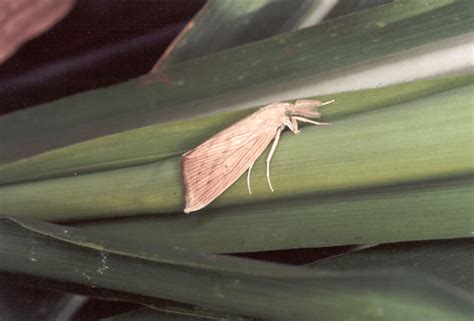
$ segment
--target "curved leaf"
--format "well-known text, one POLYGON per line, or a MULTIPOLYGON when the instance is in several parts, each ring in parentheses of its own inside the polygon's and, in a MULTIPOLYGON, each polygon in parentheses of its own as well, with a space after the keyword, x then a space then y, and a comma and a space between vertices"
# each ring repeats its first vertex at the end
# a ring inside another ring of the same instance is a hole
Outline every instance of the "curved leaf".
POLYGON ((98 292, 102 289, 108 289, 134 296, 138 301, 140 297, 158 298, 177 301, 242 315, 277 320, 404 320, 408 319, 451 320, 469 320, 473 311, 469 296, 439 281, 408 272, 387 272, 376 274, 345 273, 316 271, 302 267, 291 267, 277 264, 257 262, 245 259, 193 253, 185 250, 168 248, 101 237, 83 231, 30 220, 13 221, 6 218, 0 218, 0 254, 4 259, 0 261, 0 271, 19 273, 60 281, 64 284, 90 286, 98 292), (176 264, 176 257, 182 263, 176 264))

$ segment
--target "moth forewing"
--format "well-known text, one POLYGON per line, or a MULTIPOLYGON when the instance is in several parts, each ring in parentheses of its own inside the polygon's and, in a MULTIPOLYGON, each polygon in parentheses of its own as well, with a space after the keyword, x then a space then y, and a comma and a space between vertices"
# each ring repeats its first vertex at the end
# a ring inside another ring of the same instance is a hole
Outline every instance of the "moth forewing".
POLYGON ((274 128, 279 125, 275 118, 268 119, 268 114, 275 112, 264 108, 258 111, 218 133, 194 149, 184 154, 182 158, 182 165, 185 193, 186 207, 184 211, 187 213, 201 209, 210 203, 235 182, 256 160, 263 152, 275 135, 274 128))
MULTIPOLYGON (((183 212, 188 213, 201 209, 206 206, 220 195, 251 167, 275 137, 275 141, 267 160, 267 175, 269 186, 273 190, 269 176, 269 163, 276 147, 281 130, 286 126, 296 133, 298 132, 295 115, 310 117, 320 117, 313 109, 322 105, 321 101, 311 100, 303 100, 293 104, 277 102, 263 107, 259 110, 220 132, 204 142, 193 150, 189 151, 182 156, 182 167, 186 206, 183 212)), ((248 187, 250 192, 249 175, 248 180, 248 187)), ((304 117, 299 117, 306 121, 304 117)))

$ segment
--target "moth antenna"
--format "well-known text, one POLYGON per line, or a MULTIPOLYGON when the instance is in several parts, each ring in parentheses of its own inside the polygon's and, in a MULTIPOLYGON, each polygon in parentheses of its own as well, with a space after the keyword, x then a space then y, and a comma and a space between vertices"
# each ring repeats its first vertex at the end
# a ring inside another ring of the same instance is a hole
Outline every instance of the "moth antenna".
POLYGON ((318 107, 323 106, 324 106, 335 102, 334 98, 333 100, 328 101, 321 103, 322 104, 318 107))

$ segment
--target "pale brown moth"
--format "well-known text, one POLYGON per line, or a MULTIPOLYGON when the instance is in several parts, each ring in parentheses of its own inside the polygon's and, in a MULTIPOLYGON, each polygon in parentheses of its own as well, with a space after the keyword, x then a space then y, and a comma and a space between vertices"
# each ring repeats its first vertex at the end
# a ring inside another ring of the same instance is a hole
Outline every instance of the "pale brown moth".
POLYGON ((320 123, 307 118, 318 118, 322 115, 315 109, 333 102, 334 100, 323 102, 316 100, 298 100, 293 104, 289 103, 277 102, 267 105, 245 118, 218 133, 194 149, 189 151, 182 155, 182 166, 186 205, 184 212, 189 213, 203 208, 215 199, 234 183, 248 169, 247 182, 248 190, 251 195, 250 182, 250 173, 253 165, 272 140, 274 141, 266 161, 266 173, 269 186, 273 192, 273 188, 270 179, 270 162, 279 141, 280 135, 285 126, 289 128, 295 134, 299 133, 298 121, 310 123, 316 125, 330 125, 330 123, 320 123))

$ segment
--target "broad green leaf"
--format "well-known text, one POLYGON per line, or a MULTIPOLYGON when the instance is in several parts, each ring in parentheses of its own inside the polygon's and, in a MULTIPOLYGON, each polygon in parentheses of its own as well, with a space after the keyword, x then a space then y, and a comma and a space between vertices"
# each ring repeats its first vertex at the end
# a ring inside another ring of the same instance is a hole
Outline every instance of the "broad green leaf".
POLYGON ((313 263, 310 265, 316 269, 321 269, 345 271, 357 270, 362 271, 373 271, 375 272, 388 269, 407 269, 414 270, 438 277, 457 287, 474 294, 474 275, 471 268, 474 264, 474 258, 472 251, 474 244, 472 238, 461 239, 424 242, 417 242, 390 244, 385 244, 319 261, 313 263))
POLYGON ((151 72, 155 72, 174 64, 256 41, 287 32, 296 30, 314 25, 322 21, 328 14, 331 19, 390 2, 390 0, 370 1, 356 1, 346 2, 311 0, 276 1, 268 0, 242 0, 238 1, 226 0, 209 0, 196 16, 191 20, 162 56, 151 72))
POLYGON ((463 35, 470 35, 474 29, 474 19, 471 1, 437 0, 410 1, 399 0, 387 5, 378 7, 326 22, 319 25, 177 64, 150 78, 130 81, 126 83, 62 99, 26 110, 10 114, 0 118, 0 137, 9 137, 0 143, 0 163, 6 163, 94 138, 160 123, 190 118, 224 109, 243 100, 251 94, 270 95, 275 92, 275 88, 296 80, 301 81, 310 77, 323 76, 329 72, 346 70, 363 62, 375 62, 382 58, 441 40, 463 35))
POLYGON ((468 294, 439 281, 416 273, 388 271, 381 273, 369 273, 317 271, 304 267, 297 267, 253 261, 245 259, 198 253, 178 248, 170 248, 118 239, 106 238, 77 229, 32 220, 0 218, 0 271, 30 275, 46 280, 51 280, 52 287, 60 281, 63 287, 83 285, 98 293, 103 289, 125 294, 139 302, 141 298, 166 299, 251 317, 275 320, 434 320, 470 320, 473 312, 472 303, 468 294))
POLYGON ((168 67, 174 64, 256 41, 287 32, 296 30, 314 25, 322 21, 328 14, 331 19, 390 2, 391 0, 338 2, 334 1, 308 0, 278 1, 266 0, 242 0, 238 1, 226 0, 209 0, 196 16, 191 20, 181 33, 162 56, 152 72, 168 67))
POLYGON ((209 0, 200 11, 188 24, 177 38, 166 51, 152 71, 155 72, 168 66, 195 58, 259 40, 281 33, 296 30, 307 21, 307 16, 318 10, 323 10, 328 6, 320 1, 308 0, 281 1, 277 2, 265 0, 242 0, 238 1, 226 0, 209 0))
POLYGON ((316 195, 294 200, 285 200, 252 205, 218 209, 190 215, 163 215, 135 217, 84 223, 79 226, 95 231, 143 241, 155 244, 170 244, 194 249, 220 253, 262 251, 297 248, 320 247, 353 244, 371 244, 415 240, 442 239, 458 237, 470 237, 472 232, 472 197, 474 190, 474 183, 472 178, 440 182, 423 182, 416 185, 403 185, 385 189, 355 190, 340 193, 316 195))
MULTIPOLYGON (((295 136, 290 133, 283 135, 271 165, 274 193, 270 192, 266 182, 263 156, 258 160, 252 172, 252 195, 248 194, 245 177, 241 178, 209 207, 217 208, 299 197, 310 194, 316 196, 327 193, 350 190, 473 174, 472 151, 472 95, 474 84, 409 102, 354 115, 338 121, 332 126, 304 128, 300 135, 295 136)), ((0 211, 15 216, 24 216, 57 220, 128 215, 143 213, 163 213, 182 211, 184 198, 182 186, 180 159, 176 157, 150 164, 77 176, 0 187, 0 211)))
MULTIPOLYGON (((229 125, 256 110, 256 108, 226 112, 197 119, 154 125, 103 137, 87 141, 34 156, 26 159, 0 166, 0 184, 64 176, 73 176, 96 171, 149 163, 180 155, 229 125)), ((353 115, 425 97, 474 82, 474 75, 462 76, 444 77, 407 83, 380 88, 341 93, 319 98, 324 99, 335 99, 338 103, 322 109, 325 117, 334 121, 353 115)))

